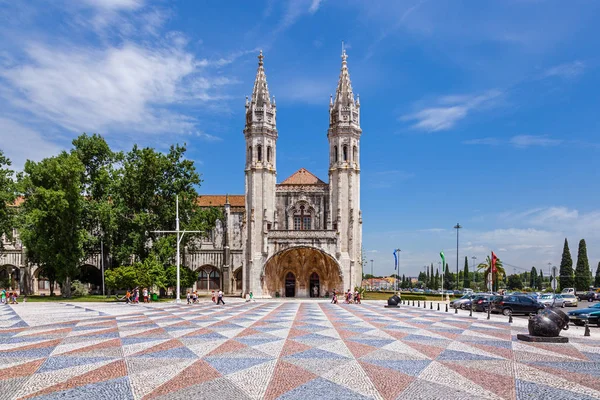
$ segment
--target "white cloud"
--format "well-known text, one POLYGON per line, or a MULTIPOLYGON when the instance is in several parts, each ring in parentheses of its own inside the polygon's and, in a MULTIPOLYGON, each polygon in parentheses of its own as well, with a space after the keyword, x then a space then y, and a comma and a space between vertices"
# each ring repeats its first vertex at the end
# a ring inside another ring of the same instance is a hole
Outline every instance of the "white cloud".
POLYGON ((46 140, 40 133, 13 120, 6 118, 0 117, 0 140, 2 144, 2 149, 7 157, 11 158, 12 164, 12 169, 20 172, 23 168, 26 160, 38 161, 46 157, 57 154, 61 149, 59 146, 46 140))
POLYGON ((199 133, 194 118, 169 110, 168 106, 194 101, 204 101, 219 97, 213 89, 232 82, 230 78, 222 77, 211 78, 201 69, 206 63, 176 46, 154 47, 144 47, 131 43, 127 43, 122 46, 102 49, 71 47, 56 48, 40 45, 30 45, 26 50, 29 62, 0 71, 0 75, 23 96, 21 100, 10 99, 15 104, 70 130, 80 132, 87 131, 106 132, 114 128, 132 132, 190 134, 199 133))
POLYGON ((489 137, 487 138, 475 139, 467 140, 462 142, 463 144, 472 145, 493 145, 491 146, 499 145, 503 142, 497 138, 493 138, 489 137))
POLYGON ((312 14, 314 14, 319 8, 322 2, 322 0, 312 0, 311 4, 309 8, 309 12, 312 14))
POLYGON ((440 97, 437 101, 435 106, 424 108, 414 113, 402 116, 400 121, 414 121, 413 128, 429 132, 447 130, 453 127, 460 121, 467 117, 467 115, 473 112, 493 105, 493 100, 499 97, 503 93, 497 90, 492 90, 480 95, 456 95, 440 97))
POLYGON ((583 73, 586 67, 584 63, 580 61, 573 61, 575 62, 566 63, 555 66, 548 69, 541 76, 545 78, 552 77, 558 77, 568 79, 572 79, 577 77, 583 73))
POLYGON ((562 141, 557 139, 552 139, 545 135, 540 136, 528 135, 519 135, 511 138, 509 142, 513 146, 522 148, 526 147, 537 146, 545 147, 558 145, 562 143, 562 141))
POLYGON ((506 144, 519 148, 524 148, 537 146, 540 147, 546 147, 557 146, 565 142, 563 140, 550 138, 548 135, 516 135, 507 140, 503 140, 498 138, 494 138, 490 137, 486 138, 465 140, 461 143, 468 145, 487 145, 494 146, 506 144))
POLYGON ((120 10, 134 10, 139 8, 143 6, 144 2, 143 0, 83 0, 83 3, 98 9, 115 11, 120 10))

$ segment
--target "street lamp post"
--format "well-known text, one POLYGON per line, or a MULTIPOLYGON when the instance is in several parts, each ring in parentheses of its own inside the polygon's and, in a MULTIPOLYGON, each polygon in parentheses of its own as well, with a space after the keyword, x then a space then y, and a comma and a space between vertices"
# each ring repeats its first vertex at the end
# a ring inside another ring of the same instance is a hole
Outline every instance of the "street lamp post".
POLYGON ((372 259, 370 260, 371 264, 371 291, 373 291, 373 264, 374 260, 372 259))
POLYGON ((396 293, 398 291, 398 287, 397 282, 399 274, 400 268, 400 255, 401 249, 398 248, 393 251, 396 253, 396 254, 398 262, 398 267, 395 274, 396 276, 394 281, 395 285, 395 289, 396 293))
POLYGON ((103 244, 103 240, 101 237, 101 262, 102 280, 102 293, 104 297, 105 295, 105 286, 104 267, 104 257, 103 244))
POLYGON ((457 256, 456 267, 456 290, 458 290, 459 283, 458 279, 459 269, 459 229, 461 229, 463 227, 458 223, 454 226, 454 230, 455 228, 457 232, 457 253, 456 258, 457 256))
MULTIPOLYGON (((473 261, 472 262, 472 267, 473 277, 476 278, 475 271, 474 267, 475 261, 477 258, 476 256, 473 256, 471 257, 473 261)), ((477 285, 477 281, 478 280, 474 279, 475 281, 475 285, 477 285)))
POLYGON ((187 230, 180 231, 179 220, 179 205, 178 196, 176 196, 176 231, 152 231, 155 233, 177 233, 176 263, 176 302, 179 303, 181 302, 180 295, 180 244, 186 232, 187 233, 203 233, 203 231, 185 231, 187 230))

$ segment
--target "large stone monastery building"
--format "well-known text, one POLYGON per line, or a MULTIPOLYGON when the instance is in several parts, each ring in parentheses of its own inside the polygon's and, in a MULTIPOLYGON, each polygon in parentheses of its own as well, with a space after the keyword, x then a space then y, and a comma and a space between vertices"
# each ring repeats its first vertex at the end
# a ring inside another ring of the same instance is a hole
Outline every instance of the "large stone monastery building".
MULTIPOLYGON (((330 99, 327 135, 329 144, 329 177, 328 184, 303 168, 277 184, 277 106, 268 89, 262 51, 258 57, 258 68, 251 98, 246 98, 244 135, 246 148, 245 177, 245 195, 202 195, 199 200, 201 206, 222 207, 224 218, 202 242, 199 250, 184 250, 182 263, 198 273, 198 280, 193 289, 202 292, 221 289, 227 294, 245 295, 251 291, 255 297, 307 297, 322 296, 335 290, 342 291, 360 286, 362 279, 361 253, 362 235, 362 220, 360 206, 360 102, 353 94, 347 63, 347 54, 343 51, 341 69, 335 96, 330 99)), ((7 251, 5 263, 14 268, 13 277, 32 276, 31 286, 36 293, 48 292, 48 284, 35 270, 28 274, 19 273, 24 253, 18 247, 7 251)), ((92 256, 83 267, 99 269, 99 256, 92 256)))

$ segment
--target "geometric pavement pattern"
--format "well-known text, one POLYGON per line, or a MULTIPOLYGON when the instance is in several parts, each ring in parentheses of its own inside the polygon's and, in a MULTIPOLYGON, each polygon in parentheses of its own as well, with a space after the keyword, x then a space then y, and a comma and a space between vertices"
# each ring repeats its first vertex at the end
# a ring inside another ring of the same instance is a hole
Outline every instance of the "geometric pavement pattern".
POLYGON ((0 399, 304 399, 318 398, 341 399, 538 399, 600 399, 600 341, 573 337, 568 344, 527 343, 516 340, 516 331, 506 322, 484 321, 447 313, 415 308, 385 309, 380 302, 357 305, 334 305, 327 302, 232 302, 217 308, 211 301, 195 305, 157 304, 132 306, 121 304, 82 307, 69 304, 26 304, 27 309, 62 311, 78 319, 39 324, 19 317, 21 306, 0 306, 0 399))

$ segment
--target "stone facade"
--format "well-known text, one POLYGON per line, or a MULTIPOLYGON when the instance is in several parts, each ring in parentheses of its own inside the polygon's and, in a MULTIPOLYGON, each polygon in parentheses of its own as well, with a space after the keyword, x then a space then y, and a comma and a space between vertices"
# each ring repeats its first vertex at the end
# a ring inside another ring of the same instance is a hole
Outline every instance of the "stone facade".
POLYGON ((188 257, 203 257, 203 261, 188 263, 193 268, 199 264, 206 264, 205 268, 218 270, 222 277, 222 287, 226 293, 243 295, 250 292, 256 297, 295 296, 322 296, 334 290, 343 291, 360 285, 362 277, 361 257, 362 221, 360 206, 360 102, 353 94, 347 64, 347 54, 342 52, 342 65, 336 95, 330 99, 328 136, 329 144, 329 183, 324 182, 305 169, 301 169, 280 183, 276 183, 276 148, 278 133, 276 126, 276 99, 270 95, 261 51, 252 97, 246 99, 246 115, 244 132, 246 148, 245 179, 245 196, 203 196, 200 200, 201 205, 223 207, 226 224, 215 228, 212 244, 188 257), (241 208, 241 197, 245 202, 241 208))

